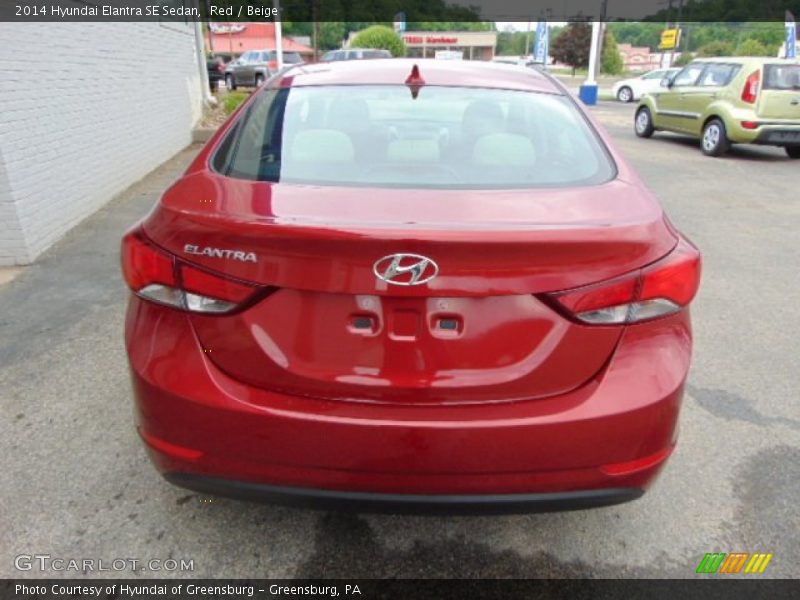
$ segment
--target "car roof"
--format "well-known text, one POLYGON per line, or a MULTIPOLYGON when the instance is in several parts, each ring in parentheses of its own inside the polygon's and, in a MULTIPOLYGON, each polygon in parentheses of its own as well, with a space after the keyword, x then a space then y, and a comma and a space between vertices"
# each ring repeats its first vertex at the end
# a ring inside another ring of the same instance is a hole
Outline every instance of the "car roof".
POLYGON ((363 61, 349 61, 308 64, 294 67, 284 72, 280 86, 351 85, 373 85, 404 84, 414 66, 418 67, 420 75, 427 85, 477 87, 541 92, 563 94, 562 88, 555 83, 552 78, 540 71, 515 65, 478 61, 450 61, 431 59, 411 59, 388 58, 363 61))
POLYGON ((712 57, 704 58, 698 57, 691 62, 706 63, 733 63, 737 64, 752 63, 772 63, 795 64, 800 64, 799 59, 790 59, 774 57, 753 57, 742 56, 738 57, 712 57))

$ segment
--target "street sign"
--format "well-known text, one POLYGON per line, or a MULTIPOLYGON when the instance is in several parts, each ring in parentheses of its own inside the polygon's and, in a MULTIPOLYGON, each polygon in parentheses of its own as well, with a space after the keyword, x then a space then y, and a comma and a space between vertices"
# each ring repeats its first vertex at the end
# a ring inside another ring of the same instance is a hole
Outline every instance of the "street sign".
POLYGON ((797 58, 797 29, 794 15, 790 12, 786 11, 786 53, 786 58, 797 58))
POLYGON ((539 21, 537 25, 535 45, 533 58, 535 62, 543 65, 547 65, 547 60, 549 49, 549 33, 547 23, 546 21, 539 21))
POLYGON ((661 40, 659 48, 663 50, 671 50, 675 49, 679 46, 681 29, 668 29, 663 31, 661 35, 661 40))
POLYGON ((406 30, 406 13, 401 11, 396 14, 394 18, 394 29, 396 33, 401 34, 406 30))

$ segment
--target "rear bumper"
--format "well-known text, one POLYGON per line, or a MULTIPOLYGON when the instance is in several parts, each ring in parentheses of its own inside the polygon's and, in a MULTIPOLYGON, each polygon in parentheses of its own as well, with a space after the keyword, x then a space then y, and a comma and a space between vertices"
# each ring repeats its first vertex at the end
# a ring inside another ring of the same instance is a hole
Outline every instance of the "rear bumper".
POLYGON ((447 512, 554 510, 610 504, 633 499, 651 484, 675 446, 678 415, 691 352, 691 336, 687 311, 648 325, 628 328, 609 364, 598 377, 571 393, 545 399, 474 405, 422 406, 332 401, 281 394, 245 385, 219 370, 203 351, 185 314, 132 298, 129 308, 126 337, 137 410, 137 427, 157 468, 172 482, 201 491, 307 504, 324 500, 361 509, 397 511, 400 505, 447 512))
POLYGON ((800 125, 794 127, 768 126, 760 128, 758 135, 753 143, 768 145, 787 146, 800 145, 800 125))
POLYGON ((726 121, 727 132, 729 139, 735 143, 745 143, 763 145, 783 146, 800 144, 800 122, 773 122, 761 120, 753 116, 726 121), (754 121, 759 123, 758 129, 746 129, 741 125, 742 121, 754 121))
POLYGON ((553 493, 474 495, 420 495, 338 491, 279 486, 215 478, 186 473, 166 473, 165 478, 175 485, 206 494, 226 496, 244 500, 328 510, 401 514, 506 514, 576 510, 613 505, 637 499, 644 491, 636 489, 604 489, 553 493))

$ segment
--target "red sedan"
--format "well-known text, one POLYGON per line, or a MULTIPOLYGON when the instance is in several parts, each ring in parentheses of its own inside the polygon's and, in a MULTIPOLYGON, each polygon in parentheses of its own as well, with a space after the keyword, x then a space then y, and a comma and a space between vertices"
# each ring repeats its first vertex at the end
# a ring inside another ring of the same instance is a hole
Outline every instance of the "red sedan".
POLYGON ((171 483, 207 493, 363 510, 473 512, 556 510, 613 504, 640 497, 675 448, 679 410, 693 345, 688 308, 700 284, 700 252, 668 222, 661 207, 592 118, 556 80, 534 70, 475 62, 375 60, 299 66, 270 79, 222 128, 146 218, 126 235, 122 244, 123 273, 132 292, 126 321, 126 340, 137 407, 137 428, 157 468, 171 483))

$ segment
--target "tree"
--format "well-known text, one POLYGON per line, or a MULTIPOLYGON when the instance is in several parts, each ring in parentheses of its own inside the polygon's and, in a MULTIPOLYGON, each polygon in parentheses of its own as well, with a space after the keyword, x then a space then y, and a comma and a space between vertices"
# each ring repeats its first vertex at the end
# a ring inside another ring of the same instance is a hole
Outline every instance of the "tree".
POLYGON ((672 66, 677 67, 682 67, 690 63, 694 59, 694 55, 691 52, 685 51, 680 54, 680 56, 672 62, 672 66))
MULTIPOLYGON (((527 32, 517 31, 504 31, 498 33, 496 51, 496 55, 501 56, 520 56, 525 55, 527 32)), ((534 32, 530 32, 530 42, 528 52, 534 47, 535 36, 534 32)))
POLYGON ((359 48, 372 48, 389 50, 394 57, 405 56, 406 52, 406 48, 405 44, 401 38, 392 28, 382 25, 373 25, 358 33, 352 41, 351 46, 359 48))
POLYGON ((321 50, 325 51, 340 48, 345 37, 346 25, 344 22, 329 21, 320 22, 319 31, 319 36, 318 45, 321 50))
POLYGON ((603 49, 601 59, 601 72, 611 75, 618 75, 622 73, 624 69, 624 63, 615 38, 610 29, 606 29, 604 37, 603 49))
POLYGON ((557 61, 572 66, 574 77, 576 68, 584 68, 588 66, 589 57, 591 42, 591 26, 586 23, 570 23, 558 36, 551 44, 550 54, 557 61))
POLYGON ((706 44, 699 49, 699 56, 704 57, 711 57, 730 56, 734 54, 733 44, 731 42, 723 41, 713 41, 706 44))
POLYGON ((762 43, 756 39, 750 38, 743 41, 738 47, 736 51, 736 56, 752 56, 756 57, 767 56, 772 56, 768 48, 762 43))

